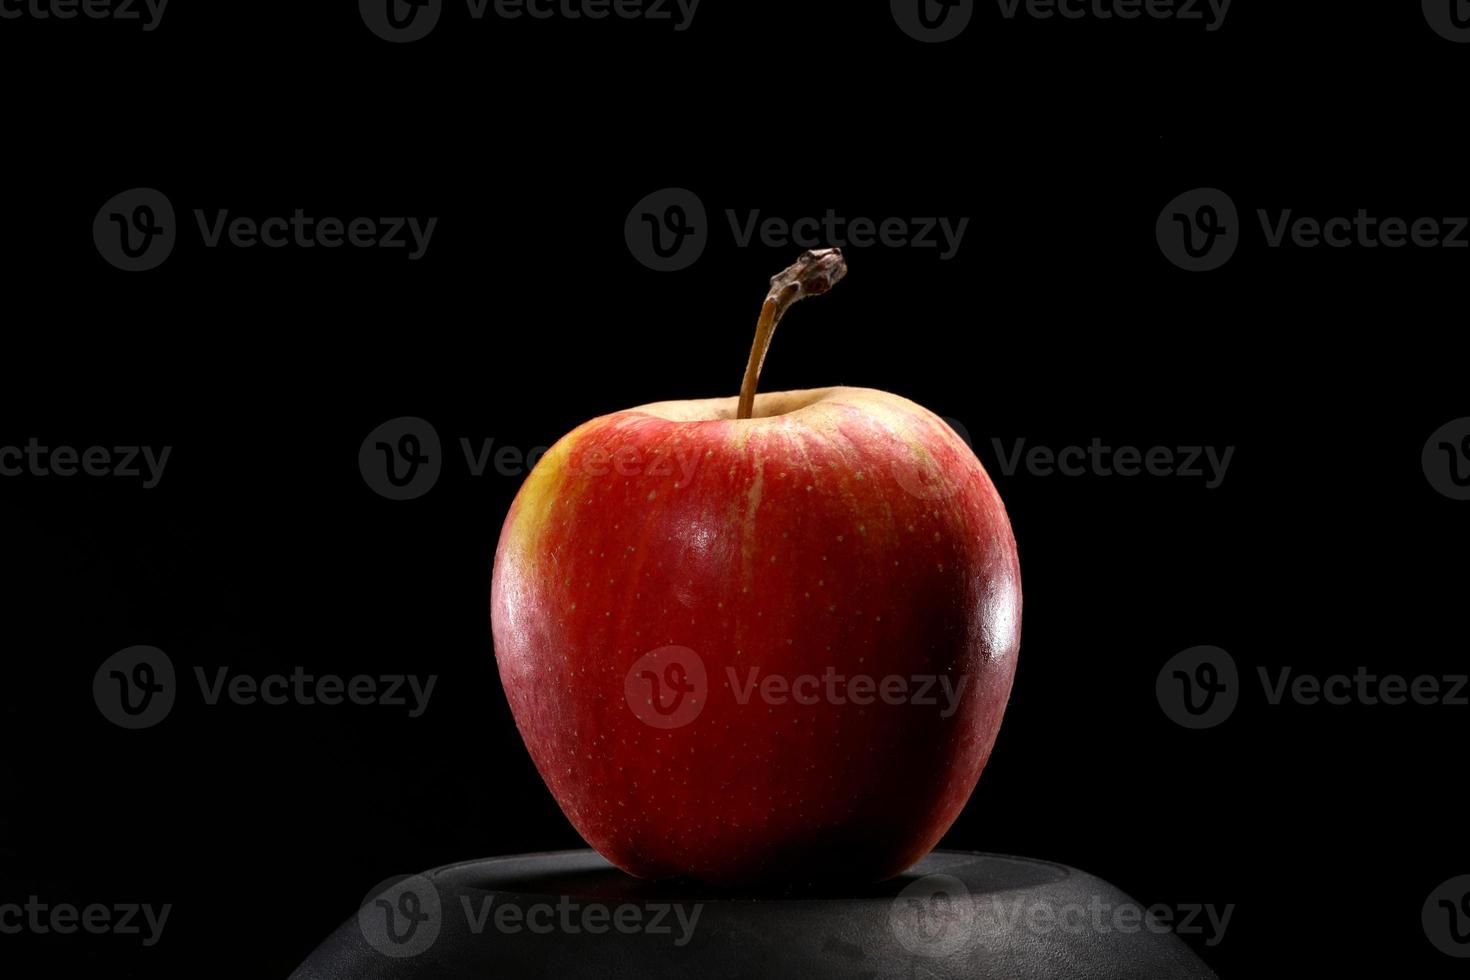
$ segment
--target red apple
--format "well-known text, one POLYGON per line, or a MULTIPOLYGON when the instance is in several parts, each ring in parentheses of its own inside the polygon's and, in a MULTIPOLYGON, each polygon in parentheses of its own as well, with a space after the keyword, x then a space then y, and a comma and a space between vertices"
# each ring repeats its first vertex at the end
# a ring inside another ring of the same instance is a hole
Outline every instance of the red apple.
MULTIPOLYGON (((942 419, 898 395, 858 387, 760 394, 742 415, 736 398, 650 404, 591 420, 561 439, 536 465, 511 507, 497 548, 492 585, 493 634, 500 675, 520 732, 544 781, 577 831, 613 864, 639 877, 690 876, 719 883, 840 877, 875 881, 899 873, 932 849, 965 805, 988 758, 1011 690, 1019 643, 1021 592, 1016 546, 1001 499, 973 452, 942 419)), ((765 343, 792 295, 762 315, 765 343)), ((814 285, 804 269, 806 293, 824 291, 844 270, 814 285)), ((766 349, 759 339, 750 359, 756 372, 766 349)), ((834 253, 804 255, 809 265, 834 253)))

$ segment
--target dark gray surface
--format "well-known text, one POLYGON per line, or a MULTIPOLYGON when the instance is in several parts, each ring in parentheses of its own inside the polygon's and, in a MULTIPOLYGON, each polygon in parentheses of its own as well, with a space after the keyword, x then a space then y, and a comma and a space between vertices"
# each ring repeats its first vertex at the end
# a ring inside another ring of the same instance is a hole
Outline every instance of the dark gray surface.
POLYGON ((1139 925, 1117 909, 1139 907, 1111 885, 1075 869, 1042 861, 987 854, 936 851, 902 876, 872 888, 829 895, 813 890, 753 898, 689 884, 644 882, 626 876, 589 850, 489 859, 448 866, 399 883, 364 902, 364 910, 341 926, 293 974, 294 980, 389 978, 686 978, 993 978, 997 980, 1088 980, 1092 978, 1207 978, 1215 975, 1173 934, 1139 925), (411 933, 404 912, 416 906, 419 921, 411 933), (387 937, 389 908, 401 943, 387 937))

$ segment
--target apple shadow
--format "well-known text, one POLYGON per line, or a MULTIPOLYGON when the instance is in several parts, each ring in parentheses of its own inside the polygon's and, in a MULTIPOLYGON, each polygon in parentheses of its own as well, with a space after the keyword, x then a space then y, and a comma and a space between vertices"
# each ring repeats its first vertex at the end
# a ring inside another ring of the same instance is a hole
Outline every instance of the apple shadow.
POLYGON ((899 875, 874 884, 843 879, 840 875, 808 882, 793 881, 764 885, 721 886, 686 878, 651 880, 637 878, 586 852, 537 855, 535 861, 516 858, 480 862, 472 866, 461 866, 456 877, 458 887, 528 896, 564 896, 595 901, 624 902, 677 901, 808 901, 893 899, 913 883, 931 875, 946 874, 963 878, 971 894, 998 894, 1064 881, 1072 873, 1070 868, 1038 860, 956 852, 933 852, 899 875))

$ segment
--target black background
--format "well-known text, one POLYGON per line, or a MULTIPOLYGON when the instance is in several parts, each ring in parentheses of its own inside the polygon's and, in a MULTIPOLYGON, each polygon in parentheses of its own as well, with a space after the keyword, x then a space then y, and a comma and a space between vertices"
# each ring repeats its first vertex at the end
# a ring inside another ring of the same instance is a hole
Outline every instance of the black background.
POLYGON ((894 390, 962 423, 1008 504, 1026 587, 1022 656, 1013 698, 990 767, 944 846, 1037 856, 1085 868, 1147 903, 1236 905, 1222 943, 1195 947, 1222 975, 1377 967, 1439 977, 1459 967, 1425 940, 1418 913, 1431 888, 1470 869, 1460 824, 1466 708, 1266 705, 1254 671, 1462 673, 1467 506, 1435 493, 1419 465, 1427 436, 1464 409, 1463 250, 1267 249, 1254 210, 1417 217, 1467 214, 1458 90, 1470 49, 1436 37, 1417 8, 1236 2, 1220 31, 1176 22, 1005 21, 986 3, 961 39, 921 46, 897 30, 885 5, 704 3, 689 32, 647 22, 470 22, 455 4, 429 39, 394 47, 367 32, 354 5, 177 4, 152 34, 120 23, 0 21, 5 123, 3 444, 173 446, 161 485, 86 478, 0 478, 5 659, 0 761, 0 900, 174 904, 158 946, 119 936, 0 936, 0 961, 131 975, 284 976, 385 877, 477 856, 580 846, 519 744, 493 665, 487 602, 491 555, 519 477, 467 474, 458 440, 533 449, 593 416, 651 400, 735 394, 764 284, 799 248, 736 247, 724 213, 971 218, 961 250, 849 249, 850 277, 831 296, 797 310, 777 336, 762 390, 849 384, 894 390), (396 252, 203 249, 191 224, 194 207, 265 217, 299 207, 319 216, 437 215, 440 224, 423 261, 396 252), (194 665, 250 671, 438 674, 430 709, 205 706, 190 692, 194 665), (1004 475, 994 444, 1084 445, 1095 436, 1113 445, 1237 447, 1226 480, 1004 475), (91 701, 92 676, 107 655, 138 643, 162 647, 190 682, 169 719, 142 733, 114 728, 91 701), (1225 647, 1248 679, 1241 708, 1220 728, 1186 732, 1159 710, 1153 682, 1165 659, 1199 643, 1225 647), (187 226, 162 268, 129 276, 102 261, 89 230, 104 200, 136 185, 166 192, 187 226), (1174 195, 1204 185, 1228 191, 1248 227, 1238 253, 1218 272, 1186 274, 1161 256, 1153 221, 1174 195), (359 443, 379 423, 408 414, 431 421, 447 449, 444 476, 426 497, 398 504, 372 493, 356 467, 359 443), (691 269, 655 274, 629 254, 623 219, 644 194, 675 185, 697 192, 712 217, 711 245, 691 269))

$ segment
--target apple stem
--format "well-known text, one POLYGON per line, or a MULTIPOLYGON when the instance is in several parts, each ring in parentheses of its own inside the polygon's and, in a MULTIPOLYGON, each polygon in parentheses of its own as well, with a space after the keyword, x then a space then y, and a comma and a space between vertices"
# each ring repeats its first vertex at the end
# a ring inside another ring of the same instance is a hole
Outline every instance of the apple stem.
POLYGON ((793 265, 771 279, 769 291, 762 308, 741 389, 736 419, 751 419, 759 375, 776 328, 792 304, 806 297, 824 294, 846 275, 847 266, 839 248, 829 248, 804 252, 793 265))

